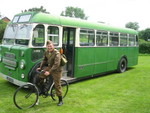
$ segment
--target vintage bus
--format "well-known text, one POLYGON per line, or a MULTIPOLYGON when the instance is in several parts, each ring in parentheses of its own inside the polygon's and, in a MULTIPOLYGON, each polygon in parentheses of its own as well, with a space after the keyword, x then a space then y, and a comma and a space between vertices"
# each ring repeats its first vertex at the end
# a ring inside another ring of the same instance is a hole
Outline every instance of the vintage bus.
POLYGON ((68 62, 66 66, 64 66, 63 77, 69 80, 77 80, 82 79, 87 77, 91 77, 99 75, 103 73, 117 70, 119 72, 124 72, 128 67, 132 66, 137 65, 138 61, 138 35, 137 31, 131 29, 114 27, 100 23, 93 23, 88 21, 77 19, 70 18, 66 17, 56 16, 49 14, 38 12, 26 12, 15 15, 12 21, 8 24, 4 34, 2 44, 0 47, 0 76, 12 83, 20 86, 28 82, 32 82, 33 76, 34 78, 35 70, 39 65, 43 57, 44 52, 46 47, 46 40, 53 40, 56 49, 62 49, 67 58, 68 62))

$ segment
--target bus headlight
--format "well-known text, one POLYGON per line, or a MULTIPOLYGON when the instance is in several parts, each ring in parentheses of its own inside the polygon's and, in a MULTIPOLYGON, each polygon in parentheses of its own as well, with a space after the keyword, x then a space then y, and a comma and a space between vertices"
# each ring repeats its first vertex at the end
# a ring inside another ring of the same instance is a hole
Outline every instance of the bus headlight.
POLYGON ((24 79, 25 77, 25 75, 23 74, 21 74, 21 78, 24 79))
POLYGON ((25 63, 22 59, 20 63, 20 68, 23 69, 25 68, 25 63))

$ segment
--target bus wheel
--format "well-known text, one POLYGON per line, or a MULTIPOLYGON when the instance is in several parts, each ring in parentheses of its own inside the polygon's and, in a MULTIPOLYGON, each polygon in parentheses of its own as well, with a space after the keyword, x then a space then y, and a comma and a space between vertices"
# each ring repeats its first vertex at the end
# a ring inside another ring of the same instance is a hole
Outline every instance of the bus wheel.
POLYGON ((126 71, 127 67, 127 61, 124 57, 122 58, 121 59, 118 64, 118 69, 116 70, 120 73, 122 73, 126 71))

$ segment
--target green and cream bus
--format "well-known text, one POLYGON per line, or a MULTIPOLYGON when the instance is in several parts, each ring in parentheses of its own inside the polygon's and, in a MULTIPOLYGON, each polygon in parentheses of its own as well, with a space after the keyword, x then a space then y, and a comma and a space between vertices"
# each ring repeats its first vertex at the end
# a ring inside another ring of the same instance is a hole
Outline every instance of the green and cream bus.
POLYGON ((35 70, 39 65, 43 57, 43 54, 45 50, 47 40, 52 40, 56 48, 63 51, 67 58, 68 62, 64 68, 63 77, 69 80, 77 80, 88 77, 92 77, 108 72, 117 70, 119 72, 124 72, 127 68, 138 64, 138 35, 137 31, 131 29, 114 27, 100 23, 94 23, 83 20, 51 15, 50 14, 31 12, 27 12, 19 14, 15 15, 12 21, 8 24, 4 34, 2 44, 0 47, 0 76, 12 83, 20 86, 28 82, 32 82, 33 76, 34 78, 35 70))

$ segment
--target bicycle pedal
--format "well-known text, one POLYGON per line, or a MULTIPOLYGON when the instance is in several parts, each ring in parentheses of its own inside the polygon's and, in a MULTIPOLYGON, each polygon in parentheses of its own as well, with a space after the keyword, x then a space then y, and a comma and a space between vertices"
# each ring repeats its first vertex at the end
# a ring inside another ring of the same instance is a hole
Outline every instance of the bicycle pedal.
POLYGON ((35 105, 39 105, 39 100, 38 100, 35 105))
POLYGON ((44 98, 48 97, 48 95, 45 95, 45 94, 41 96, 44 98))

